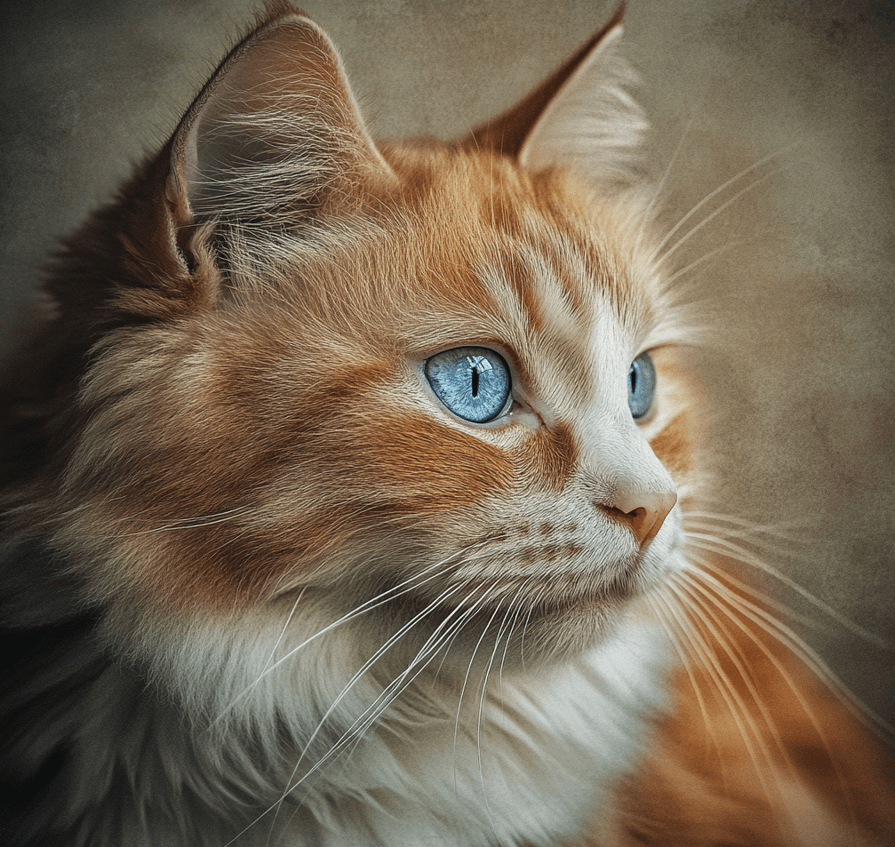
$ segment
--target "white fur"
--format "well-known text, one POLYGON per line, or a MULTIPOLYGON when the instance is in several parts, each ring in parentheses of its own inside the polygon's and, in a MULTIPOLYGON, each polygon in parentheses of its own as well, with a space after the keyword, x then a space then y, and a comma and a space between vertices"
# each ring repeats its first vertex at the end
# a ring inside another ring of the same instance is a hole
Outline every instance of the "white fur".
MULTIPOLYGON (((207 833, 196 831, 191 845, 217 844, 227 829, 246 830, 236 845, 272 844, 344 847, 378 844, 394 847, 511 844, 552 845, 600 823, 602 814, 610 810, 613 782, 633 766, 649 741, 648 723, 664 705, 663 683, 668 667, 666 636, 631 612, 608 641, 576 659, 545 669, 498 675, 496 655, 484 698, 476 675, 471 674, 462 699, 458 679, 426 670, 400 698, 387 705, 347 758, 339 756, 292 789, 275 818, 270 814, 253 824, 259 810, 232 802, 233 786, 275 804, 282 791, 299 780, 402 670, 401 665, 373 669, 339 702, 342 687, 362 663, 356 629, 351 623, 335 628, 288 656, 302 635, 324 629, 326 616, 310 607, 293 614, 284 638, 282 621, 261 621, 259 613, 192 629, 191 633, 162 634, 155 643, 153 669, 188 706, 193 725, 178 728, 162 705, 151 719, 147 709, 131 722, 131 744, 118 739, 124 765, 137 785, 153 763, 145 760, 148 721, 155 720, 153 760, 173 797, 189 787, 208 807, 183 809, 185 818, 230 820, 230 825, 207 833), (304 762, 298 752, 335 702, 304 762), (295 743, 283 745, 284 727, 295 743)), ((150 803, 149 791, 163 791, 159 782, 147 781, 143 802, 150 803)), ((152 821, 159 836, 166 828, 161 821, 152 821)))

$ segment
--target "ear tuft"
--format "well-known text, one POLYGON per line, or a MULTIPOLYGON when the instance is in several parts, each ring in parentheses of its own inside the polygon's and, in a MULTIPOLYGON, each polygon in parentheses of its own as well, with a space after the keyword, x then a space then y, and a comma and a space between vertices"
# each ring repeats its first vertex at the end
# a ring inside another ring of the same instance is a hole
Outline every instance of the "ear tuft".
POLYGON ((550 102, 530 131, 519 154, 519 161, 523 166, 539 169, 558 164, 568 165, 603 179, 618 179, 626 176, 639 156, 648 125, 642 110, 627 90, 637 82, 636 74, 618 52, 623 30, 620 22, 605 35, 550 102))
POLYGON ((648 124, 641 109, 628 90, 637 83, 636 74, 620 53, 623 5, 607 26, 582 47, 574 56, 532 93, 503 115, 476 130, 463 143, 467 146, 488 147, 515 158, 522 166, 536 170, 557 166, 569 166, 600 181, 623 181, 629 178, 632 167, 638 159, 648 124))

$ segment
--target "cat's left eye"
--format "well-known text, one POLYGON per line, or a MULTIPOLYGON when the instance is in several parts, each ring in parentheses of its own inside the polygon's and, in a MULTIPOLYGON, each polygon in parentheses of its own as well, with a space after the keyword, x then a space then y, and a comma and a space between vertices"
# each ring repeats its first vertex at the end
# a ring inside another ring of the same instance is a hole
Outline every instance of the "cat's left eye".
POLYGON ((656 372, 651 358, 648 353, 642 353, 631 364, 628 374, 628 403, 633 417, 638 420, 646 415, 652 404, 656 383, 656 372))
POLYGON ((425 374, 434 393, 444 406, 460 418, 475 423, 484 423, 495 419, 505 408, 510 397, 511 383, 509 367, 501 356, 491 349, 479 347, 459 347, 438 353, 425 362, 425 374))

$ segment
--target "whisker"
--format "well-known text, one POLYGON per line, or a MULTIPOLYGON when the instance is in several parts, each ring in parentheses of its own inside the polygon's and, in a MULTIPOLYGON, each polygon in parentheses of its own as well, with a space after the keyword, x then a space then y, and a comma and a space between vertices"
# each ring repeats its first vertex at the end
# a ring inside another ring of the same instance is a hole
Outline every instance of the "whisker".
POLYGON ((497 606, 488 621, 483 628, 482 632, 472 652, 468 666, 465 674, 458 701, 453 742, 454 775, 455 789, 457 791, 457 753, 460 718, 463 700, 468 683, 470 674, 479 648, 489 628, 500 611, 500 607, 497 606))
POLYGON ((440 594, 394 633, 366 660, 359 670, 355 672, 329 707, 320 720, 317 727, 311 735, 300 755, 296 769, 303 759, 318 734, 329 717, 353 687, 383 655, 421 620, 444 602, 448 598, 459 591, 459 586, 451 586, 440 594))
POLYGON ((767 534, 793 541, 795 543, 801 544, 806 543, 809 539, 792 535, 784 531, 787 528, 800 528, 806 531, 810 528, 808 522, 803 520, 791 520, 769 523, 765 521, 761 522, 740 516, 693 509, 688 509, 684 517, 685 522, 696 521, 704 523, 710 523, 716 529, 718 523, 735 524, 760 534, 767 534))
MULTIPOLYGON (((312 774, 334 755, 334 751, 345 737, 344 735, 309 771, 293 783, 299 768, 307 753, 329 717, 354 686, 377 661, 408 631, 452 594, 459 590, 459 586, 451 586, 394 633, 367 659, 359 670, 354 673, 325 713, 305 744, 287 781, 287 787, 281 794, 280 798, 268 807, 224 846, 228 847, 272 811, 277 810, 288 795, 304 782, 312 774)), ((275 825, 276 816, 272 825, 275 825)))
POLYGON ((728 598, 746 618, 753 622, 771 637, 798 656, 801 660, 863 725, 888 737, 887 742, 895 747, 895 727, 860 701, 831 669, 816 651, 812 648, 792 629, 746 597, 734 593, 721 581, 704 570, 693 569, 694 573, 728 598))
POLYGON ((790 771, 794 772, 791 760, 788 755, 771 714, 767 707, 761 694, 756 688, 747 668, 748 660, 719 616, 718 611, 724 612, 727 617, 733 619, 730 613, 706 587, 693 577, 692 572, 682 571, 672 577, 678 581, 699 610, 709 616, 715 625, 715 634, 725 636, 716 640, 733 664, 771 734, 772 739, 783 757, 790 771))
POLYGON ((520 641, 520 660, 523 670, 525 669, 525 639, 532 615, 537 606, 540 602, 542 597, 547 593, 547 587, 541 589, 538 593, 532 600, 529 605, 529 609, 522 629, 522 633, 520 641))
POLYGON ((695 116, 695 111, 690 116, 676 147, 669 160, 667 165, 643 214, 642 221, 637 233, 634 250, 635 255, 639 250, 642 237, 657 202, 661 195, 668 178, 683 148, 686 139, 690 132, 695 116))
MULTIPOLYGON (((456 605, 439 625, 404 671, 386 687, 368 707, 359 715, 342 735, 316 763, 301 777, 284 791, 276 805, 282 804, 288 796, 329 761, 342 753, 350 745, 349 758, 366 733, 386 708, 406 690, 426 668, 441 649, 465 623, 468 618, 474 613, 474 609, 464 609, 456 605), (461 609, 462 612, 456 620, 451 620, 461 609)), ((303 801, 299 801, 291 817, 297 813, 303 801)), ((290 780, 296 775, 294 770, 290 780)))
POLYGON ((774 176, 795 165, 783 165, 758 178, 748 185, 738 191, 677 240, 661 257, 657 257, 659 264, 666 262, 674 253, 702 229, 710 223, 744 195, 760 186, 774 176))
POLYGON ((262 671, 252 684, 242 690, 212 722, 211 726, 221 720, 236 704, 240 699, 248 694, 259 684, 262 679, 290 659, 309 644, 331 631, 355 618, 389 602, 441 576, 440 569, 452 559, 463 555, 470 549, 480 545, 472 545, 471 548, 458 551, 431 565, 394 586, 369 599, 315 633, 290 650, 277 661, 262 671))
MULTIPOLYGON (((700 662, 701 666, 707 671, 737 728, 762 789, 771 805, 776 808, 777 804, 769 788, 761 759, 770 764, 768 753, 754 720, 745 703, 724 671, 717 657, 702 634, 694 628, 689 631, 689 642, 700 662)), ((668 589, 677 596, 685 607, 692 607, 692 598, 684 591, 682 586, 670 580, 667 584, 668 589)), ((700 620, 703 625, 708 626, 706 620, 700 620)))
MULTIPOLYGON (((712 191, 690 209, 669 231, 655 248, 650 258, 650 264, 656 263, 663 249, 679 230, 697 213, 717 196, 741 179, 769 162, 782 157, 797 145, 789 145, 781 150, 771 153, 749 166, 745 168, 712 191)), ((692 234, 745 192, 752 189, 770 176, 782 169, 786 166, 781 166, 766 176, 758 179, 739 191, 730 199, 675 243, 670 250, 665 253, 659 261, 663 262, 692 234)))
POLYGON ((702 690, 692 669, 690 658, 685 652, 677 636, 683 637, 689 640, 691 625, 683 612, 679 607, 679 599, 674 597, 678 607, 673 606, 669 598, 657 593, 646 595, 646 600, 656 618, 661 624, 686 673, 695 696, 703 721, 723 768, 724 762, 707 709, 702 690))
POLYGON ((424 647, 397 678, 391 682, 351 725, 334 745, 284 794, 282 799, 314 773, 355 739, 359 740, 380 716, 383 710, 401 694, 424 670, 445 644, 447 644, 475 613, 478 606, 474 603, 473 607, 463 609, 461 605, 454 608, 427 641, 424 647), (451 622, 451 618, 459 613, 458 617, 451 622), (445 627, 444 633, 438 631, 445 627))
POLYGON ((678 279, 703 264, 737 246, 737 242, 732 242, 720 246, 703 254, 698 258, 666 277, 661 278, 663 287, 668 288, 678 279))
POLYGON ((710 560, 691 555, 694 561, 698 561, 701 568, 715 572, 723 576, 731 585, 746 594, 758 599, 766 607, 774 610, 789 620, 814 629, 829 630, 827 626, 821 623, 818 619, 799 614, 792 608, 761 591, 752 585, 729 574, 727 569, 710 560))
MULTIPOLYGON (((687 535, 702 542, 726 545, 730 552, 723 554, 730 558, 750 557, 755 563, 766 564, 757 554, 772 555, 776 558, 809 565, 816 561, 804 545, 797 545, 797 542, 782 542, 776 539, 766 539, 758 537, 747 531, 729 531, 715 528, 703 529, 687 526, 687 535), (792 544, 791 548, 787 549, 786 544, 792 544)), ((761 569, 759 564, 753 564, 757 569, 761 569)))
MULTIPOLYGON (((720 597, 712 594, 706 586, 699 584, 706 575, 698 571, 684 571, 679 575, 703 593, 707 600, 728 617, 759 649, 765 657, 773 666, 797 700, 827 752, 827 757, 833 768, 843 795, 846 799, 852 824, 855 825, 852 800, 852 793, 838 763, 838 759, 833 753, 822 726, 805 696, 788 671, 777 658, 749 627, 727 607, 720 603, 720 597)), ((742 598, 721 583, 713 586, 716 591, 742 614, 750 618, 741 604, 742 598)), ((759 623, 760 629, 791 650, 777 635, 759 623)), ((791 761, 787 755, 786 760, 792 773, 791 761)))
POLYGON ((295 601, 292 606, 286 620, 276 641, 271 649, 270 653, 262 669, 262 676, 273 660, 277 650, 284 637, 289 625, 300 602, 308 588, 303 588, 298 594, 295 601))
MULTIPOLYGON (((498 834, 488 799, 484 775, 484 770, 482 744, 482 731, 484 708, 487 690, 488 680, 497 654, 499 650, 502 636, 507 626, 512 609, 512 602, 505 611, 504 616, 495 638, 494 647, 482 677, 481 689, 476 726, 476 744, 479 779, 484 808, 492 831, 499 842, 500 838, 498 834)), ((520 596, 522 586, 513 599, 513 603, 520 596)))
POLYGON ((252 513, 257 508, 242 506, 216 513, 185 518, 173 519, 164 525, 149 529, 104 536, 104 540, 113 540, 137 537, 171 531, 186 530, 218 525, 252 513))
POLYGON ((483 767, 481 735, 484 707, 487 689, 487 683, 503 637, 504 633, 507 632, 505 644, 500 664, 498 677, 502 696, 502 674, 513 631, 517 622, 521 608, 519 601, 529 583, 536 578, 532 575, 525 579, 519 587, 507 606, 504 616, 497 633, 493 650, 483 675, 477 722, 476 744, 478 755, 479 774, 484 804, 492 829, 497 836, 486 794, 483 767))
MULTIPOLYGON (((506 637, 505 645, 498 672, 499 691, 502 699, 503 695, 503 671, 512 637, 519 620, 523 606, 521 601, 517 606, 513 616, 513 620, 506 637)), ((511 607, 522 594, 528 583, 532 581, 536 577, 532 576, 524 581, 520 587, 518 592, 511 602, 511 607)))
POLYGON ((441 649, 465 624, 474 613, 471 609, 462 607, 462 600, 461 605, 455 606, 436 628, 404 670, 384 688, 377 697, 349 727, 340 738, 302 779, 302 781, 354 740, 356 745, 385 709, 403 693, 428 666, 441 649))
POLYGON ((809 540, 806 536, 802 538, 777 530, 748 523, 734 524, 730 526, 720 525, 714 519, 692 518, 688 515, 683 519, 688 532, 698 533, 754 548, 766 550, 776 557, 785 556, 789 559, 804 562, 812 561, 809 548, 809 540))
POLYGON ((804 599, 855 635, 884 650, 889 651, 893 649, 884 639, 854 622, 803 587, 796 581, 779 570, 753 555, 750 551, 731 541, 695 531, 687 531, 689 543, 708 552, 720 553, 772 576, 796 592, 804 599))

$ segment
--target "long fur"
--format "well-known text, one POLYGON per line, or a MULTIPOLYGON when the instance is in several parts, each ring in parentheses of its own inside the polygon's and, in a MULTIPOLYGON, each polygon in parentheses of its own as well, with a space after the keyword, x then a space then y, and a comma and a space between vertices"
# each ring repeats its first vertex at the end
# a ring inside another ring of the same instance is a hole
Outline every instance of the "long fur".
POLYGON ((618 53, 621 15, 519 106, 453 144, 371 141, 334 48, 319 26, 280 3, 230 52, 163 149, 68 241, 47 284, 59 314, 21 355, 35 363, 27 379, 4 380, 2 643, 10 663, 2 701, 3 825, 15 845, 604 845, 885 845, 895 837, 890 765, 870 732, 812 673, 798 639, 730 574, 722 516, 704 517, 714 495, 703 468, 698 417, 701 390, 685 365, 697 333, 668 260, 676 248, 653 235, 654 196, 636 184, 631 162, 644 125, 628 89, 632 76, 618 53), (507 360, 515 390, 505 415, 477 426, 446 409, 424 378, 425 361, 441 351, 472 345, 493 349, 507 360), (627 406, 626 377, 632 360, 651 350, 660 377, 655 409, 638 424, 627 406))

